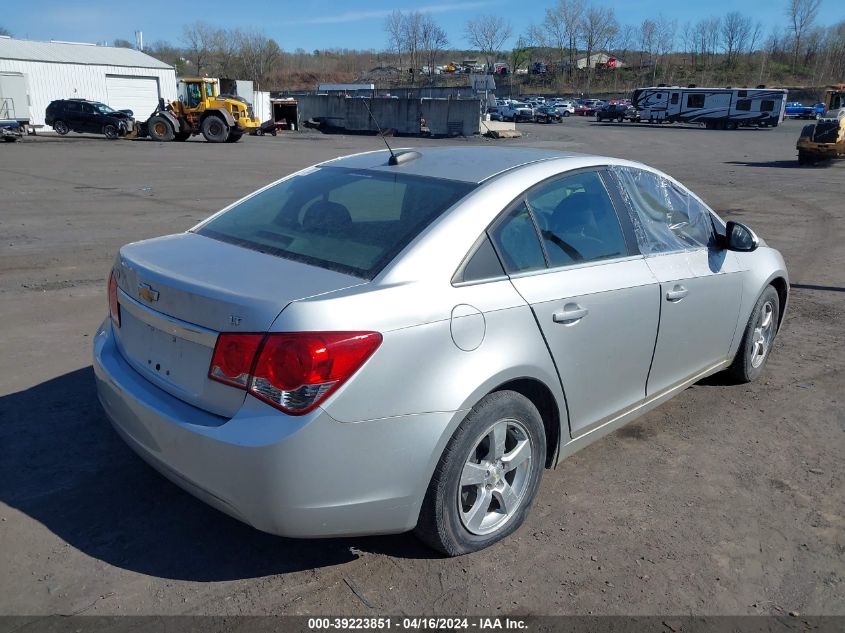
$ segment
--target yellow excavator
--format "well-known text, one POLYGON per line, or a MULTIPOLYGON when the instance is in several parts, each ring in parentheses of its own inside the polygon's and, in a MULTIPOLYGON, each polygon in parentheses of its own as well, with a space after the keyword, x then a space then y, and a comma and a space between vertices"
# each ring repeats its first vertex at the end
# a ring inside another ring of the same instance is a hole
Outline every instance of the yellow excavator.
POLYGON ((811 164, 828 159, 845 156, 845 84, 839 84, 825 91, 825 113, 813 124, 804 126, 797 143, 798 159, 800 165, 811 164))
POLYGON ((239 141, 244 134, 252 132, 260 128, 260 122, 254 115, 252 107, 248 102, 234 95, 220 95, 216 79, 207 78, 183 78, 178 81, 178 100, 167 104, 161 99, 158 106, 147 121, 135 125, 135 137, 149 137, 157 141, 184 141, 197 134, 202 134, 206 141, 216 143, 227 142, 231 143, 239 141))

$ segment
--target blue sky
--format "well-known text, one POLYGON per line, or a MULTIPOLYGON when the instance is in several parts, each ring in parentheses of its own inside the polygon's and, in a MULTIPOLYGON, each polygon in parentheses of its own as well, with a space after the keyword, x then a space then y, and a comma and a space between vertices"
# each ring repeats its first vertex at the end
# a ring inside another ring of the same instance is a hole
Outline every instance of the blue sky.
MULTIPOLYGON (((546 7, 553 5, 553 0, 536 0, 532 2, 464 0, 420 0, 416 3, 402 0, 382 0, 351 2, 347 0, 259 1, 245 2, 237 11, 229 1, 208 0, 202 4, 204 11, 180 11, 178 3, 162 0, 147 0, 130 11, 125 11, 125 6, 112 0, 66 0, 60 4, 53 0, 29 0, 24 11, 8 12, 0 18, 0 24, 18 37, 94 42, 111 41, 118 38, 134 41, 134 30, 142 30, 147 44, 160 39, 178 42, 182 25, 201 13, 208 17, 207 21, 221 27, 261 28, 287 51, 303 48, 308 51, 325 48, 385 49, 387 43, 383 28, 385 16, 395 9, 429 11, 447 32, 451 46, 466 47, 462 27, 468 19, 480 13, 495 12, 511 22, 515 35, 524 32, 532 22, 541 22, 546 7)), ((625 0, 609 3, 621 23, 639 24, 641 20, 654 14, 654 6, 663 4, 663 14, 681 23, 738 10, 762 22, 767 29, 786 25, 786 0, 747 0, 740 4, 732 0, 711 0, 705 3, 656 3, 651 0, 625 0)), ((845 18, 845 4, 838 0, 822 0, 818 23, 834 23, 845 18)))

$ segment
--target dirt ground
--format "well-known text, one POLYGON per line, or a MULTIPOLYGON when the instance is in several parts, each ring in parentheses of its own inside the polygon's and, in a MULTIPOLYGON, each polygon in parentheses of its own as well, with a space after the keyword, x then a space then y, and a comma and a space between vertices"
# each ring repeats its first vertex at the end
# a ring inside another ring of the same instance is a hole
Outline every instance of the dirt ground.
POLYGON ((126 447, 107 424, 96 399, 90 358, 91 338, 106 312, 105 279, 117 249, 124 243, 187 229, 200 219, 263 184, 319 160, 380 147, 375 137, 306 134, 244 139, 235 145, 109 141, 95 137, 37 137, 0 147, 0 539, 0 614, 697 614, 845 614, 845 416, 843 412, 845 353, 845 163, 798 169, 793 146, 802 123, 789 121, 777 129, 726 131, 606 124, 572 118, 557 126, 522 125, 525 137, 512 141, 395 139, 396 145, 489 144, 525 145, 606 154, 639 160, 665 170, 695 190, 726 217, 746 222, 785 254, 793 284, 789 311, 764 376, 753 385, 731 386, 711 378, 546 473, 530 519, 513 537, 483 552, 455 559, 439 558, 409 535, 321 541, 288 540, 260 533, 202 504, 155 473, 126 447))

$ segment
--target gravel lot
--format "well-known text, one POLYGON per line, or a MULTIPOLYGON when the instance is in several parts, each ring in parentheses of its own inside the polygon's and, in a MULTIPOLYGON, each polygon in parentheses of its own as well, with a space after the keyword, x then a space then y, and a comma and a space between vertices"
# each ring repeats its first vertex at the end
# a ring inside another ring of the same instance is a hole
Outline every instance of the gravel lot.
POLYGON ((319 160, 380 147, 375 137, 304 134, 245 139, 236 145, 166 144, 45 135, 0 147, 0 312, 3 367, 0 379, 0 614, 662 614, 845 614, 845 416, 843 412, 845 353, 845 163, 798 169, 794 145, 802 122, 788 122, 776 129, 727 131, 607 124, 572 118, 557 126, 520 125, 526 136, 513 141, 395 139, 396 145, 513 144, 591 152, 641 160, 678 177, 724 215, 750 224, 786 257, 793 285, 790 308, 764 378, 749 386, 724 385, 714 376, 546 473, 532 515, 519 533, 486 551, 456 559, 438 558, 410 536, 298 542, 262 534, 209 508, 160 477, 125 447, 102 416, 94 391, 89 341, 106 312, 105 279, 116 251, 123 243, 187 229, 200 219, 263 184, 319 160))

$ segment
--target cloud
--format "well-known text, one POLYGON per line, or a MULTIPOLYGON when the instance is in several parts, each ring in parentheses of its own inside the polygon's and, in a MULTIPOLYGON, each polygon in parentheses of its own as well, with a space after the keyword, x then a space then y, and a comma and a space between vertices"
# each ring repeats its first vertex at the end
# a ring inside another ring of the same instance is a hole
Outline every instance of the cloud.
MULTIPOLYGON (((327 24, 344 23, 375 19, 383 19, 392 13, 394 9, 382 9, 384 10, 352 11, 330 15, 325 15, 317 17, 288 21, 287 24, 327 24)), ((433 14, 459 11, 489 6, 490 2, 476 1, 458 2, 450 4, 438 4, 418 7, 413 9, 421 13, 429 13, 433 14)))

